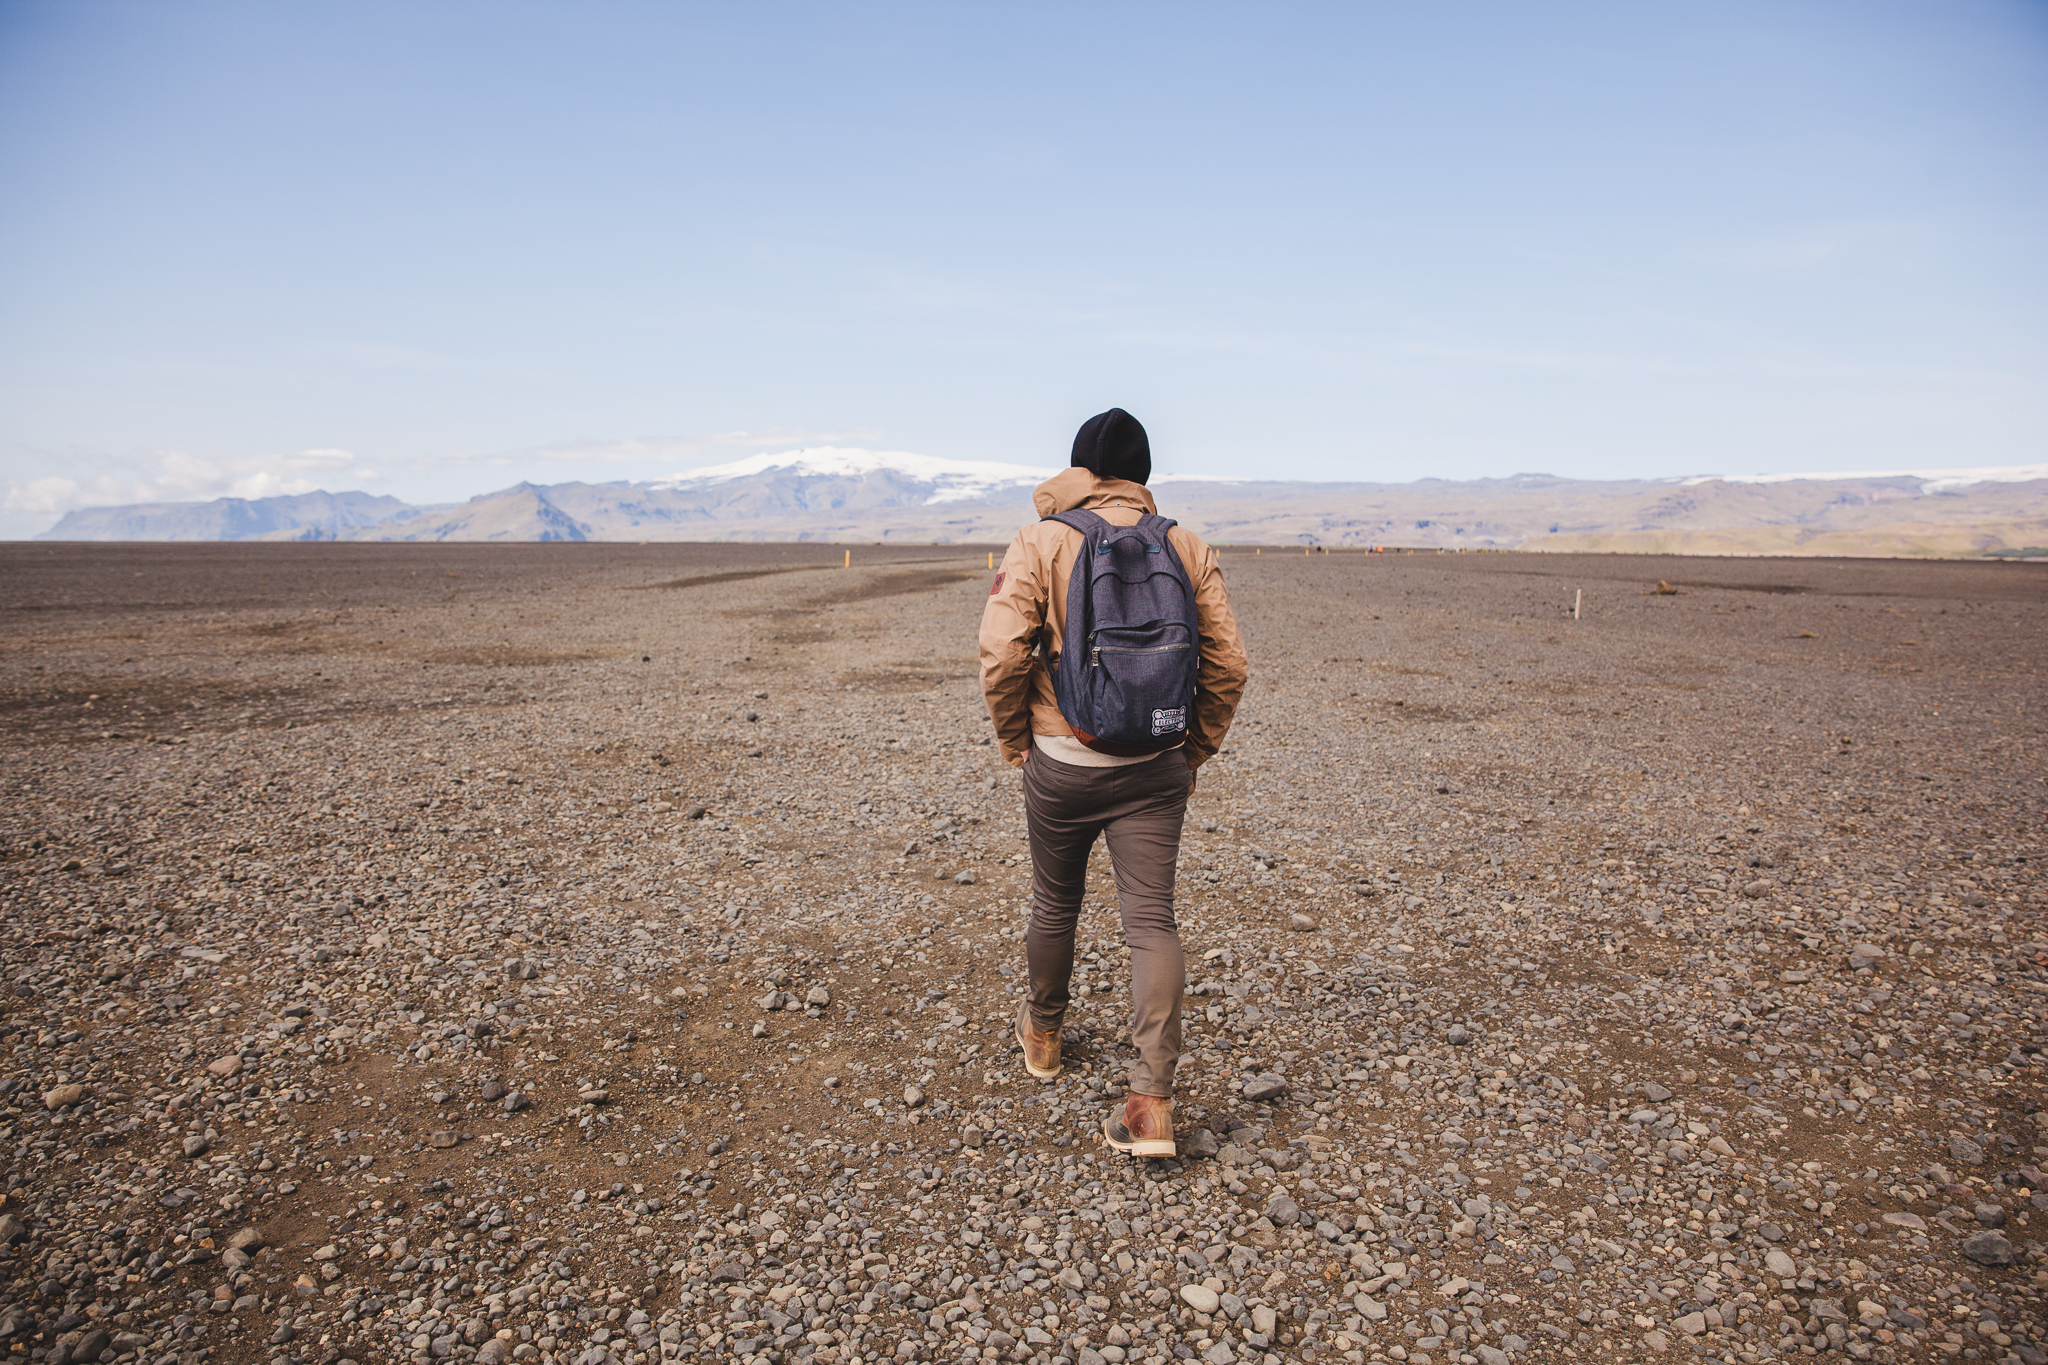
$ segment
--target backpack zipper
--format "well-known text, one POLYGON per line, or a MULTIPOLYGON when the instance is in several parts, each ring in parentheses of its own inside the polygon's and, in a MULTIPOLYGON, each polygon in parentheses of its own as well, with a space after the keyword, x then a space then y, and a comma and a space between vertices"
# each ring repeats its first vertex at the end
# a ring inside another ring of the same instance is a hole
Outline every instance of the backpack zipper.
MULTIPOLYGON (((1190 647, 1185 644, 1143 648, 1127 648, 1109 647, 1109 652, 1116 653, 1146 654, 1183 651, 1190 647)), ((1104 648, 1098 645, 1091 648, 1091 667, 1099 667, 1101 654, 1104 648)))

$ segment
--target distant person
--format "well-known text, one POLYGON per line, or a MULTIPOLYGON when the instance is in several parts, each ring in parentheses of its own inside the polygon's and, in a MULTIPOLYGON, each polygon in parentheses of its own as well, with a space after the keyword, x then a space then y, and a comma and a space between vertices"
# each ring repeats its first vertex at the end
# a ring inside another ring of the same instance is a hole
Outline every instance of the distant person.
POLYGON ((1174 1156, 1172 1093, 1181 1046, 1180 1016, 1185 968, 1174 912, 1176 857, 1197 767, 1217 753, 1247 681, 1247 663, 1215 553, 1200 537, 1159 516, 1150 491, 1151 457, 1145 428, 1121 408, 1086 421, 1074 441, 1070 468, 1034 490, 1034 506, 1042 518, 1016 535, 992 584, 979 635, 984 694, 1006 762, 1022 768, 1032 871, 1032 911, 1026 940, 1029 986, 1015 1025, 1029 1075, 1048 1080, 1061 1073, 1061 1044, 1087 860, 1098 834, 1105 837, 1115 875, 1123 932, 1132 957, 1133 1037, 1138 1053, 1122 1115, 1106 1117, 1103 1132, 1113 1149, 1137 1156, 1174 1156))

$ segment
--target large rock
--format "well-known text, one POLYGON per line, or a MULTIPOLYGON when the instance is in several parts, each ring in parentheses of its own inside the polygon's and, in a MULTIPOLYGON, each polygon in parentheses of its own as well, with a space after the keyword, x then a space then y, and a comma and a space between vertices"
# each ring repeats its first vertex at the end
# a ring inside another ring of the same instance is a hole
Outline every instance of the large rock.
POLYGON ((1962 1254, 1971 1261, 1988 1266, 2003 1266, 2013 1264, 2019 1257, 2006 1236, 1999 1232, 1986 1230, 1975 1234, 1963 1240, 1960 1247, 1962 1254))
POLYGON ((1198 1313, 1213 1314, 1221 1301, 1218 1292, 1198 1283, 1190 1283, 1182 1286, 1179 1292, 1182 1299, 1198 1313))

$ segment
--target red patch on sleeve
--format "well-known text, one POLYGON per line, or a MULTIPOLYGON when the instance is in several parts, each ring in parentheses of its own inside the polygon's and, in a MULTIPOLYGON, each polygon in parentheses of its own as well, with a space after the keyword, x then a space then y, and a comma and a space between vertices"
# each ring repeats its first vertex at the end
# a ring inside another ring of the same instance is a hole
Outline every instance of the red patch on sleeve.
POLYGON ((1000 592, 1006 577, 1006 572, 998 572, 995 577, 991 586, 989 595, 993 596, 1000 592))

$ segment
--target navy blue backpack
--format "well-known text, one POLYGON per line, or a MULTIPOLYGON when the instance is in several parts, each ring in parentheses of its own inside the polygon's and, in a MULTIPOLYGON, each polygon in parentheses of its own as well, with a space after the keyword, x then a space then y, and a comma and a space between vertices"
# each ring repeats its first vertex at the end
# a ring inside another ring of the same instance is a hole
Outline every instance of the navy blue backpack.
POLYGON ((1167 534, 1176 522, 1147 512, 1135 526, 1119 527, 1091 511, 1075 509, 1048 518, 1080 531, 1085 538, 1071 576, 1061 655, 1054 668, 1055 695, 1060 711, 1083 745, 1107 754, 1132 757, 1159 752, 1184 742, 1196 686, 1199 634, 1193 585, 1167 534))

